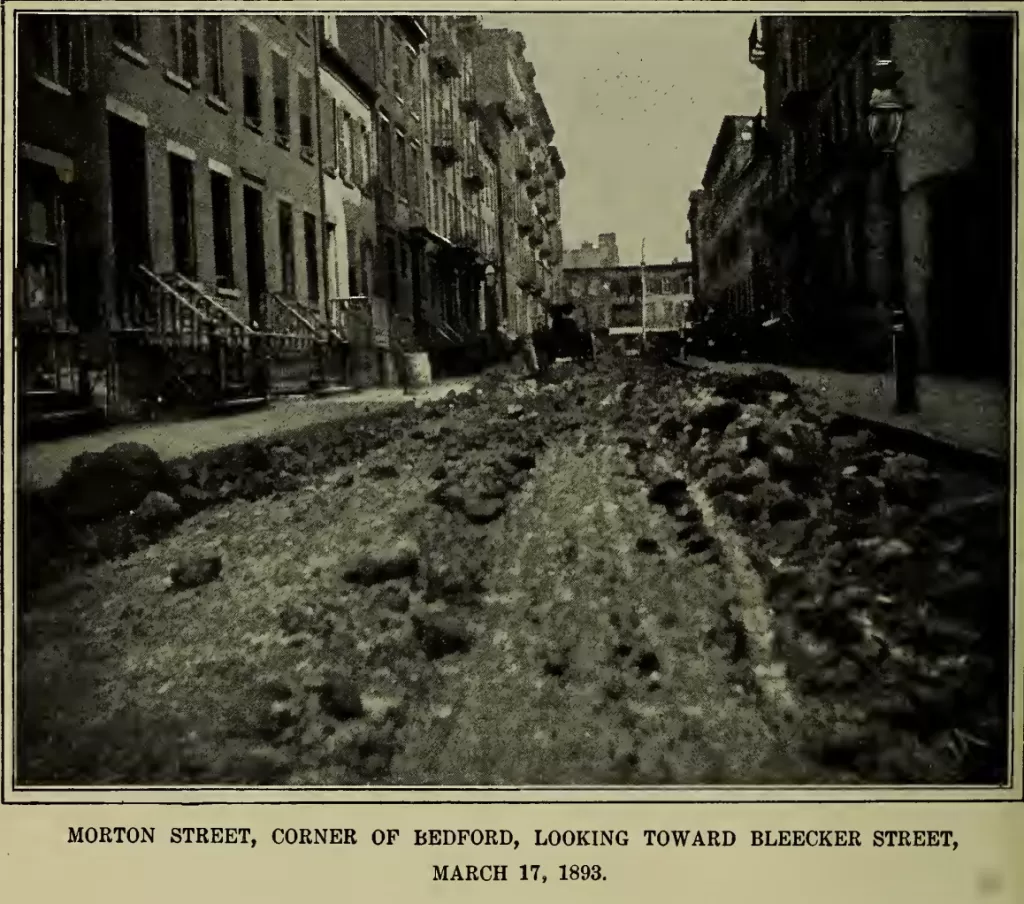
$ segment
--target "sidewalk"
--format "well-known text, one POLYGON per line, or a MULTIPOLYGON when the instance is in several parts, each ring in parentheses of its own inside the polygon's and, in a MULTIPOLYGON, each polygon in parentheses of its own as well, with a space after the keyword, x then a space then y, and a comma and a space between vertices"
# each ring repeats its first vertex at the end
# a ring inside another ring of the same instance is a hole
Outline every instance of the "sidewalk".
POLYGON ((373 388, 318 398, 284 398, 272 401, 268 406, 243 413, 164 423, 134 424, 105 430, 96 433, 28 445, 19 450, 20 473, 18 478, 22 486, 46 487, 55 483, 72 458, 83 452, 99 452, 118 442, 137 442, 150 446, 166 461, 256 438, 281 433, 316 423, 340 420, 359 415, 371 407, 388 407, 419 399, 426 401, 439 399, 453 391, 466 392, 476 383, 474 378, 442 380, 411 395, 405 395, 401 388, 373 388))
POLYGON ((1010 398, 1008 390, 994 384, 922 375, 918 381, 920 412, 900 416, 893 412, 894 386, 890 374, 855 374, 816 369, 753 364, 712 362, 697 358, 688 358, 689 363, 717 370, 745 372, 768 368, 783 372, 797 383, 817 390, 838 410, 927 435, 965 449, 1006 457, 1009 453, 1010 398))

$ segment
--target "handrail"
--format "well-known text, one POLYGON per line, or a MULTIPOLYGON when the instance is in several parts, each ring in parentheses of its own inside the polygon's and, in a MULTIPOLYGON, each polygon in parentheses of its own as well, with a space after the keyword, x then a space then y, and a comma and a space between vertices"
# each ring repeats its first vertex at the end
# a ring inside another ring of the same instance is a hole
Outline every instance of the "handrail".
POLYGON ((432 326, 446 338, 452 342, 459 342, 463 337, 442 321, 435 319, 433 312, 425 311, 424 315, 428 325, 432 326))
POLYGON ((213 323, 212 319, 204 312, 191 302, 185 296, 143 265, 138 265, 138 269, 149 279, 158 285, 159 287, 173 296, 175 300, 182 304, 201 320, 205 323, 209 324, 213 323))
POLYGON ((297 310, 287 303, 275 293, 267 291, 266 296, 274 301, 292 316, 296 320, 304 326, 315 335, 318 331, 317 327, 303 316, 297 310))
POLYGON ((256 332, 243 320, 208 294, 203 286, 194 282, 183 275, 176 274, 177 280, 201 297, 209 305, 216 309, 218 312, 248 333, 253 334, 256 332))

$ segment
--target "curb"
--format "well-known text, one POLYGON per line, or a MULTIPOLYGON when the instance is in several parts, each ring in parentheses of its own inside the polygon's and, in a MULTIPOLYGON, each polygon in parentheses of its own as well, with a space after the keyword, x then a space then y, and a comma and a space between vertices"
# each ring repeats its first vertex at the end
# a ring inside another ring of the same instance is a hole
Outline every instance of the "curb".
POLYGON ((878 439, 908 453, 918 455, 931 461, 939 462, 953 469, 980 474, 995 482, 1008 484, 1010 473, 1010 459, 994 452, 965 446, 923 430, 893 424, 886 421, 850 412, 840 411, 838 416, 874 433, 878 439))

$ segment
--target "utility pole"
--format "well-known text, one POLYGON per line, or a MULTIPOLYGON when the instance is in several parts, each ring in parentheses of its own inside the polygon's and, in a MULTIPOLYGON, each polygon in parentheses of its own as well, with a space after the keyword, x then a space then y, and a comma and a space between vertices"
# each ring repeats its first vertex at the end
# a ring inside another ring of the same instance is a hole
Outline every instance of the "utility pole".
POLYGON ((642 238, 641 255, 641 349, 646 351, 647 339, 646 276, 645 253, 645 237, 642 238))

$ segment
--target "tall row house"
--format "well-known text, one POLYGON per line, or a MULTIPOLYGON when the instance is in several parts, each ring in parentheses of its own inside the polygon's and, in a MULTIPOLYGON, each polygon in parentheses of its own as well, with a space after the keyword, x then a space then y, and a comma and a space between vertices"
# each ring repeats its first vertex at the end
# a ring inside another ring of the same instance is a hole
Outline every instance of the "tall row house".
POLYGON ((770 177, 749 206, 751 227, 764 235, 764 256, 776 294, 783 296, 799 330, 830 364, 875 369, 888 366, 890 306, 905 304, 922 367, 929 371, 1006 380, 1009 372, 1009 343, 1013 290, 1013 19, 1003 15, 864 17, 765 16, 756 23, 750 37, 750 61, 764 72, 765 106, 763 154, 769 158, 770 177), (899 76, 896 88, 906 102, 905 116, 890 148, 881 147, 886 130, 871 128, 871 91, 887 87, 875 77, 878 61, 891 61, 899 76), (887 149, 894 155, 895 175, 886 166, 887 149))
POLYGON ((18 255, 15 297, 22 400, 39 415, 83 412, 100 403, 109 414, 176 402, 259 402, 274 390, 394 381, 404 351, 425 350, 441 373, 480 359, 501 323, 528 330, 557 298, 560 254, 558 181, 564 174, 521 35, 486 29, 472 16, 68 15, 18 13, 19 70, 18 255))

